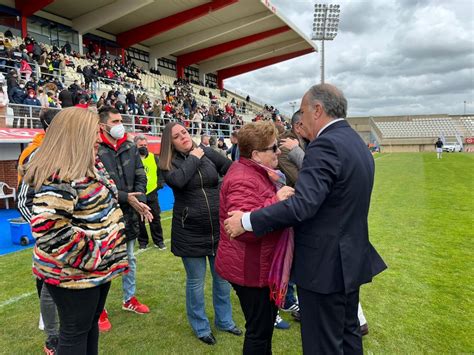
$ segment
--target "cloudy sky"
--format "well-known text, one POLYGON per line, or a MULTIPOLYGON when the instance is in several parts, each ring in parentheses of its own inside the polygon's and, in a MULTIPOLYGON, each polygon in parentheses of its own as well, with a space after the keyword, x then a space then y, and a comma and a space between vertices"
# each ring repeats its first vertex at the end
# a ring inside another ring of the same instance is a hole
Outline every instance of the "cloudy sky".
MULTIPOLYGON (((470 0, 380 0, 338 0, 331 2, 322 0, 317 3, 337 3, 341 5, 339 32, 334 41, 325 42, 325 81, 334 84, 343 90, 349 102, 349 116, 421 114, 441 113, 464 114, 464 100, 468 114, 474 112, 474 2, 470 0)), ((274 105, 291 114, 290 102, 297 101, 298 106, 303 93, 312 85, 320 82, 320 53, 314 53, 229 79, 224 82, 226 86, 247 92, 264 102, 274 105)), ((314 0, 272 0, 280 12, 310 37, 312 28, 314 0)))

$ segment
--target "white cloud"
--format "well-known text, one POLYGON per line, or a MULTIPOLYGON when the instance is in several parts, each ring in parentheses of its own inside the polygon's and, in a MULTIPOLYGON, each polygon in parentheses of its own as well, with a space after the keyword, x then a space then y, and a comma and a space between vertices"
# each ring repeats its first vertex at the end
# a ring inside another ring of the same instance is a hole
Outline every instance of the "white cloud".
MULTIPOLYGON (((334 41, 326 43, 325 81, 333 83, 344 91, 349 101, 349 115, 379 115, 445 113, 456 114, 463 113, 463 101, 474 102, 474 27, 472 19, 474 5, 473 1, 461 0, 447 2, 440 0, 420 0, 358 1, 340 0, 341 8, 340 30, 334 41)), ((251 96, 259 97, 265 102, 279 107, 291 113, 290 101, 298 101, 310 86, 319 82, 320 74, 320 54, 310 54, 305 56, 226 80, 226 84, 249 92, 251 96)), ((309 35, 312 19, 313 1, 298 1, 275 0, 271 2, 284 14, 304 32, 309 35)), ((474 113, 474 104, 467 109, 474 113)))

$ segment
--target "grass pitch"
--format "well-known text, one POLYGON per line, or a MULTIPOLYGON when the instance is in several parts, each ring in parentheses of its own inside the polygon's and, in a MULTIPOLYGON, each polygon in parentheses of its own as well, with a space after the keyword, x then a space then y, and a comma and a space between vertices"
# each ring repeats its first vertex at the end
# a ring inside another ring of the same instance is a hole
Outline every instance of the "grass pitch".
MULTIPOLYGON (((361 300, 371 333, 363 339, 365 353, 387 354, 440 353, 474 353, 474 319, 473 240, 474 154, 444 154, 443 160, 437 160, 434 154, 399 154, 376 155, 376 178, 370 213, 370 233, 372 242, 388 264, 390 268, 361 289, 361 300)), ((102 354, 240 354, 243 339, 214 329, 218 344, 212 348, 195 339, 187 321, 185 311, 185 273, 180 259, 173 256, 170 252, 150 248, 138 255, 137 284, 137 297, 151 307, 151 313, 147 315, 135 315, 121 310, 121 279, 114 280, 107 303, 107 307, 113 327, 111 332, 101 335, 100 348, 102 354)), ((39 306, 31 270, 31 249, 0 257, 0 354, 41 354, 44 334, 37 329, 39 306)), ((274 330, 273 349, 275 354, 301 354, 299 326, 290 316, 282 312, 282 316, 292 324, 289 330, 274 330)), ((232 291, 235 321, 242 329, 245 323, 236 297, 232 291)), ((213 323, 210 278, 209 272, 206 297, 209 318, 213 323)), ((162 214, 165 238, 170 236, 170 213, 162 214)))

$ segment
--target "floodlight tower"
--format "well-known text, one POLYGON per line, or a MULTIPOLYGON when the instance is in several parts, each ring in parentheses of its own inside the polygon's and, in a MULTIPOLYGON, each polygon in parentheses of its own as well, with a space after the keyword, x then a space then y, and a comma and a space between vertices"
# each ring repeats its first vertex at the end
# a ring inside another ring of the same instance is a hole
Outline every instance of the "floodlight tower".
POLYGON ((297 103, 296 101, 292 101, 290 102, 289 103, 290 107, 292 107, 292 114, 296 113, 295 112, 295 108, 297 104, 297 103))
POLYGON ((321 40, 321 83, 324 83, 324 40, 332 40, 336 37, 338 29, 340 10, 340 5, 329 4, 315 4, 314 18, 313 27, 312 40, 321 40))

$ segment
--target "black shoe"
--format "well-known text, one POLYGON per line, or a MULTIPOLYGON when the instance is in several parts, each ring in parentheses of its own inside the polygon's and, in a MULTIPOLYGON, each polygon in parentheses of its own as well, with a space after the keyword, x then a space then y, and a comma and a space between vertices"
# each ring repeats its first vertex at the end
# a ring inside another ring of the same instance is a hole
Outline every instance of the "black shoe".
POLYGON ((227 332, 237 336, 241 336, 243 334, 242 330, 241 330, 236 326, 233 327, 233 328, 225 330, 227 332))
POLYGON ((199 341, 200 340, 205 343, 209 345, 215 345, 217 341, 216 340, 212 333, 209 333, 211 334, 201 337, 199 337, 199 341))
POLYGON ((147 245, 140 245, 139 248, 141 250, 147 249, 147 245))
POLYGON ((160 244, 159 242, 157 246, 155 243, 155 247, 159 249, 160 250, 165 250, 167 249, 166 245, 162 242, 160 242, 160 244))
POLYGON ((301 322, 301 315, 299 311, 292 311, 291 314, 295 321, 301 322))
POLYGON ((364 336, 368 334, 369 332, 368 324, 366 323, 360 326, 360 330, 361 336, 364 336))

